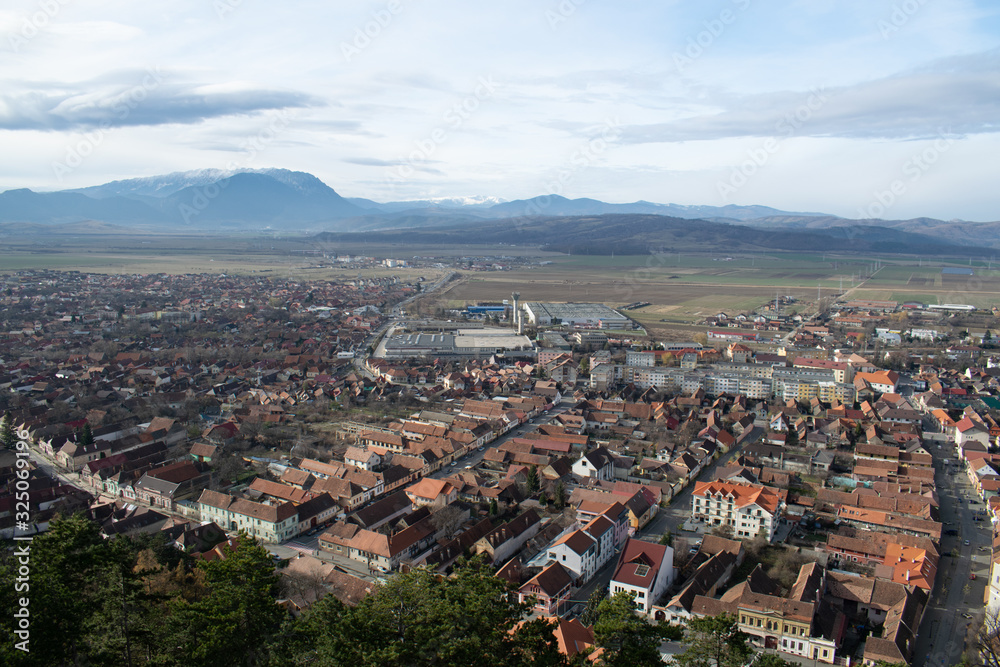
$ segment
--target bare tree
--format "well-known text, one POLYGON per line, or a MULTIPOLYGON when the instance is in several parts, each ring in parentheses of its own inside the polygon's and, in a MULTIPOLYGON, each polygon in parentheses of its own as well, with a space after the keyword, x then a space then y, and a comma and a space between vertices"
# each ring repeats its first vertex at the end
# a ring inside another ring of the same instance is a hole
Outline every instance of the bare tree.
POLYGON ((284 572, 280 582, 282 593, 287 597, 298 598, 310 603, 322 598, 326 593, 326 587, 324 583, 324 577, 321 565, 317 563, 309 567, 284 572))
POLYGON ((1000 667, 1000 612, 987 608, 982 624, 975 636, 973 644, 981 662, 986 667, 1000 667))
POLYGON ((437 530, 443 532, 446 537, 451 538, 468 518, 468 514, 458 508, 451 505, 447 505, 434 513, 431 517, 431 523, 437 530))

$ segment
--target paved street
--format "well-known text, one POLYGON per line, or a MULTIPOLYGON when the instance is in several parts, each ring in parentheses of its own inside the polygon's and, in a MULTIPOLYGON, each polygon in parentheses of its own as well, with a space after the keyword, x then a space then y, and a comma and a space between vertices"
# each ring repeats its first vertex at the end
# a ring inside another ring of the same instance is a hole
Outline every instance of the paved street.
POLYGON ((990 553, 979 548, 991 544, 991 525, 987 518, 979 522, 973 521, 974 511, 984 508, 982 504, 970 505, 970 501, 979 502, 964 470, 955 465, 956 457, 953 447, 946 444, 939 448, 930 443, 929 448, 934 458, 936 471, 935 478, 940 503, 941 519, 945 529, 955 529, 959 531, 957 536, 943 535, 940 549, 942 554, 935 590, 920 626, 913 664, 917 667, 959 664, 969 622, 962 613, 969 613, 978 618, 983 609, 983 597, 989 573, 990 553), (943 460, 949 457, 953 463, 947 470, 943 460), (972 573, 976 574, 977 580, 969 580, 972 573))
POLYGON ((404 322, 405 307, 414 301, 436 291, 449 282, 456 273, 452 270, 438 280, 422 289, 422 291, 407 298, 394 306, 390 312, 388 320, 375 331, 368 336, 361 347, 361 352, 355 355, 353 365, 357 372, 370 379, 374 379, 374 376, 364 364, 368 356, 367 348, 377 341, 382 350, 375 353, 376 358, 384 353, 384 346, 385 334, 394 327, 401 326, 404 322))

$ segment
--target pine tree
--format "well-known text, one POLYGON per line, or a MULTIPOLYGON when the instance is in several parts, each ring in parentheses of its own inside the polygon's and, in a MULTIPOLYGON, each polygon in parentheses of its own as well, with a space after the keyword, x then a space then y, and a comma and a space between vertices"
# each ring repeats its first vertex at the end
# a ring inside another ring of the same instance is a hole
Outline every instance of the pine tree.
POLYGON ((663 638, 659 628, 650 624, 645 618, 635 613, 634 593, 619 592, 601 602, 597 611, 597 619, 593 626, 596 645, 604 649, 602 656, 602 664, 608 667, 627 667, 662 664, 659 648, 663 638))
POLYGON ((78 438, 79 445, 86 447, 94 444, 94 439, 89 422, 86 422, 78 438))
MULTIPOLYGON (((30 546, 30 578, 27 589, 16 590, 14 576, 17 569, 17 558, 9 558, 0 572, 4 608, 14 609, 14 600, 22 595, 30 599, 30 653, 26 664, 50 665, 87 663, 87 638, 94 624, 91 618, 100 604, 98 580, 109 559, 109 544, 101 537, 98 525, 80 514, 68 517, 57 517, 50 523, 47 531, 33 540, 30 546)), ((4 641, 0 651, 0 664, 23 664, 19 651, 8 652, 14 642, 4 641)), ((5 636, 14 637, 11 614, 5 614, 0 619, 0 630, 5 636)))
POLYGON ((567 499, 566 496, 566 491, 564 483, 561 481, 557 483, 554 493, 554 505, 556 509, 562 509, 566 504, 567 499))
POLYGON ((98 664, 130 666, 139 663, 145 663, 143 657, 153 654, 159 635, 159 622, 153 602, 154 597, 148 593, 141 577, 148 573, 138 565, 139 553, 132 539, 119 537, 108 544, 106 558, 99 569, 91 574, 95 590, 95 606, 85 625, 86 631, 85 642, 87 655, 91 663, 98 664))
POLYGON ((3 448, 11 450, 15 449, 17 441, 17 437, 13 427, 13 417, 9 411, 5 413, 0 426, 0 444, 3 448))
POLYGON ((241 531, 234 549, 227 548, 225 559, 199 562, 199 568, 203 571, 207 595, 192 602, 176 599, 172 602, 170 622, 163 645, 176 653, 174 659, 187 658, 198 664, 233 664, 256 665, 265 661, 267 650, 281 627, 285 612, 276 602, 278 579, 270 553, 241 531))
POLYGON ((506 665, 565 665, 549 623, 541 618, 521 624, 530 605, 518 602, 516 594, 508 583, 494 576, 492 570, 479 557, 468 561, 460 559, 452 576, 441 578, 433 571, 421 568, 396 575, 353 608, 344 605, 331 594, 312 606, 293 627, 294 644, 285 652, 291 664, 405 665, 437 664, 444 665, 473 665, 500 662, 506 665))
POLYGON ((540 488, 537 466, 532 465, 527 474, 527 480, 526 482, 529 493, 532 493, 536 491, 540 488))
POLYGON ((606 598, 605 590, 600 588, 596 588, 588 599, 585 608, 579 618, 580 622, 586 626, 593 626, 598 619, 599 612, 598 612, 601 602, 606 598))

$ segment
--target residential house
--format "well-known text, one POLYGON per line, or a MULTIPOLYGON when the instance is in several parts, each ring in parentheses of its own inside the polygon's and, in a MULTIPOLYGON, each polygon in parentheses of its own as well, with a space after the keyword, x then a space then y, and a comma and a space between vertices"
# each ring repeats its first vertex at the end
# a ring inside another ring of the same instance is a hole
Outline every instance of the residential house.
POLYGON ((573 586, 574 576, 560 562, 552 562, 546 566, 540 572, 519 588, 518 593, 519 602, 523 603, 531 601, 533 611, 541 614, 552 615, 561 615, 565 610, 573 586))
POLYGON ((633 593, 636 606, 646 614, 650 613, 653 605, 672 584, 674 576, 673 563, 673 547, 656 544, 634 539, 628 539, 619 559, 615 572, 610 581, 610 593, 613 595, 619 592, 633 593))
POLYGON ((610 481, 614 479, 614 456, 604 447, 599 447, 586 453, 572 465, 572 472, 579 477, 584 478, 591 478, 610 481))
POLYGON ((184 461, 147 471, 135 484, 136 499, 141 502, 170 510, 174 509, 177 501, 194 495, 202 489, 211 485, 213 477, 211 470, 205 464, 184 461))
POLYGON ((209 490, 203 490, 199 498, 198 505, 202 521, 213 521, 228 531, 244 530, 251 536, 265 542, 276 543, 289 539, 298 533, 298 512, 292 503, 282 503, 278 505, 267 505, 241 499, 236 499, 227 494, 209 490))
POLYGON ((432 508, 439 508, 454 502, 457 498, 457 488, 448 481, 427 477, 420 480, 405 489, 406 494, 414 507, 428 506, 432 508))
POLYGON ((714 481, 696 483, 692 498, 692 520, 701 521, 713 526, 724 525, 730 526, 737 537, 754 537, 762 533, 769 540, 773 540, 779 521, 784 510, 786 491, 760 485, 714 481))

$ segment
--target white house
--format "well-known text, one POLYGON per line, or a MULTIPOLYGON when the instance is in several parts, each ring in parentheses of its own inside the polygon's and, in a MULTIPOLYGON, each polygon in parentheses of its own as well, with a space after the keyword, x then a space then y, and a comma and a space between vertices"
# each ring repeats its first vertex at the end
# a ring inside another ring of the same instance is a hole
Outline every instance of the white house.
POLYGON ((349 446, 346 451, 344 457, 345 464, 357 467, 369 471, 378 469, 382 464, 382 457, 376 452, 365 447, 349 446))
POLYGON ((753 538, 762 532, 772 541, 786 503, 781 492, 766 486, 731 482, 713 481, 696 483, 692 499, 692 519, 714 526, 721 525, 729 525, 736 536, 753 538))
POLYGON ((989 586, 987 604, 987 612, 995 615, 1000 613, 1000 550, 994 550, 989 573, 989 586))
POLYGON ((615 539, 618 533, 616 522, 603 513, 590 519, 582 528, 568 530, 557 538, 546 550, 548 558, 559 563, 573 574, 580 584, 586 582, 613 558, 618 541, 615 539))
POLYGON ((577 529, 566 533, 556 540, 547 550, 548 556, 550 560, 557 562, 574 575, 577 585, 582 585, 599 569, 597 565, 600 547, 598 541, 582 530, 577 529))
POLYGON ((614 477, 614 458, 606 448, 600 447, 586 453, 577 461, 572 465, 572 472, 579 477, 584 477, 598 479, 608 481, 612 481, 614 477))
POLYGON ((674 578, 672 547, 629 538, 619 560, 616 570, 610 582, 610 591, 612 595, 621 591, 633 593, 637 607, 647 614, 651 611, 652 605, 670 588, 674 578))
POLYGON ((299 525, 297 508, 290 501, 279 505, 266 505, 242 499, 236 499, 228 494, 205 490, 198 499, 198 508, 203 522, 211 521, 228 531, 244 530, 251 536, 270 543, 278 543, 298 535, 299 525))
POLYGON ((988 428, 966 416, 955 424, 955 443, 960 448, 965 444, 969 442, 977 442, 981 444, 985 447, 989 447, 989 433, 988 428))

